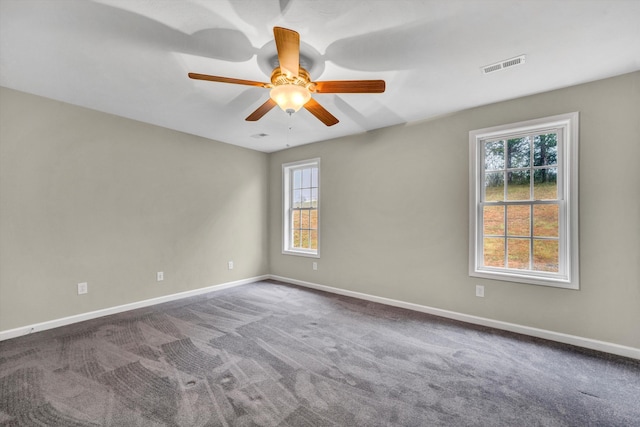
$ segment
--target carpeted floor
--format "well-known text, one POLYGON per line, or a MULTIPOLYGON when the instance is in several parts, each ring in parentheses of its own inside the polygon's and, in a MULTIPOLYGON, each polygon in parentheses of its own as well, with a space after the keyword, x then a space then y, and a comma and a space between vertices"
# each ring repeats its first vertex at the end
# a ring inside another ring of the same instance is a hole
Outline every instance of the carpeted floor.
POLYGON ((640 362, 399 309, 273 282, 260 282, 0 342, 0 425, 111 426, 461 426, 640 426, 640 362))

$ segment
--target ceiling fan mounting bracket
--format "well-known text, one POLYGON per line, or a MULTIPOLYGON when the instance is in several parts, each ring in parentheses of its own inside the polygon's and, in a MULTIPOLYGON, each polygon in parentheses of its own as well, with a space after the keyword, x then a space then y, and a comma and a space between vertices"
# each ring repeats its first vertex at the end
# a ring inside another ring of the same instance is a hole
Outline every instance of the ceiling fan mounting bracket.
MULTIPOLYGON (((310 75, 317 77, 323 74, 325 67, 325 62, 322 55, 314 48, 301 40, 300 44, 299 63, 301 67, 305 68, 310 75)), ((275 43, 273 40, 264 45, 256 54, 256 59, 258 66, 266 76, 270 76, 273 70, 281 65, 280 64, 275 43)))

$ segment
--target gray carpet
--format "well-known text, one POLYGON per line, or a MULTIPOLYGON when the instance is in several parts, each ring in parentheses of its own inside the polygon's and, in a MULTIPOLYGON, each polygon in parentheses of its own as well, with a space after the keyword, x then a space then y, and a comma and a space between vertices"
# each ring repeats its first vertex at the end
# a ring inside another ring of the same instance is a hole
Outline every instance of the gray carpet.
POLYGON ((260 282, 0 342, 0 426, 109 426, 505 426, 640 426, 640 362, 399 309, 274 282, 260 282))

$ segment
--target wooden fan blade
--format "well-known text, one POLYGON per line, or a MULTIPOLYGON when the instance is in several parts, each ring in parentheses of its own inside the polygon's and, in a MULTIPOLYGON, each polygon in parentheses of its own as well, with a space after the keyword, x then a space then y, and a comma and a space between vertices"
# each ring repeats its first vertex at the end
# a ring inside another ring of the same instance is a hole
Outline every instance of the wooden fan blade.
POLYGON ((300 40, 299 34, 292 30, 280 27, 274 27, 274 36, 281 70, 290 77, 297 77, 299 70, 299 62, 300 40))
POLYGON ((270 97, 266 102, 259 107, 244 120, 249 121, 256 121, 263 117, 264 115, 277 105, 270 97))
POLYGON ((239 79, 223 77, 202 74, 194 73, 189 73, 188 75, 190 79, 204 80, 218 82, 237 84, 253 86, 261 87, 265 88, 269 87, 269 84, 255 81, 239 79))
POLYGON ((310 112, 327 126, 331 126, 336 124, 340 121, 330 113, 316 101, 312 97, 303 107, 310 112))
POLYGON ((385 90, 385 80, 346 80, 344 81, 323 81, 315 82, 315 89, 312 90, 317 93, 383 93, 385 90))

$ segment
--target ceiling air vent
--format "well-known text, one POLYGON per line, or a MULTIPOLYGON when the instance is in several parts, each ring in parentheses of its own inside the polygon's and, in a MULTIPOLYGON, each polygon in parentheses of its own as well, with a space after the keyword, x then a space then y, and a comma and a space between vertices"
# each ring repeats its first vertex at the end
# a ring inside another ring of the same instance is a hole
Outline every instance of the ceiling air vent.
POLYGON ((487 74, 502 70, 508 68, 523 64, 525 63, 525 55, 520 55, 520 56, 504 60, 497 63, 492 64, 488 65, 482 67, 483 74, 487 74))

